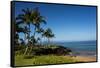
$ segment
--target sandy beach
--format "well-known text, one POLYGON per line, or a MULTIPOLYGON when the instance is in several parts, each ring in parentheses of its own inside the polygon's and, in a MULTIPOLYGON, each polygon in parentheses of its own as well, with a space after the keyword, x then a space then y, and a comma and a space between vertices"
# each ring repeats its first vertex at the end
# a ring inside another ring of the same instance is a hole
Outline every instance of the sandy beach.
POLYGON ((74 59, 80 62, 95 62, 96 61, 96 57, 91 56, 93 57, 89 56, 77 56, 72 58, 74 58, 74 59))

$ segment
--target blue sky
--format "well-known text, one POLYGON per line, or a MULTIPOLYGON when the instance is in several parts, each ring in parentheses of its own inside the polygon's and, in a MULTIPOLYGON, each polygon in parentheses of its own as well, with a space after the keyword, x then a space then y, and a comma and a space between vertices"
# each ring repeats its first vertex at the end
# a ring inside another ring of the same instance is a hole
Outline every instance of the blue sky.
MULTIPOLYGON (((81 41, 92 40, 96 40, 96 7, 92 6, 91 7, 83 6, 77 6, 73 5, 75 6, 69 5, 62 5, 48 4, 32 3, 26 3, 20 2, 16 2, 15 5, 15 16, 16 16, 21 13, 22 13, 22 9, 31 8, 29 9, 34 9, 35 7, 39 7, 39 11, 42 13, 40 14, 46 17, 47 25, 44 26, 44 25, 41 26, 45 28, 50 27, 55 35, 55 38, 52 39, 55 41, 81 41)), ((20 38, 21 37, 23 38, 24 36, 23 35, 25 34, 20 34, 20 38)), ((32 27, 31 30, 33 31, 32 27)))

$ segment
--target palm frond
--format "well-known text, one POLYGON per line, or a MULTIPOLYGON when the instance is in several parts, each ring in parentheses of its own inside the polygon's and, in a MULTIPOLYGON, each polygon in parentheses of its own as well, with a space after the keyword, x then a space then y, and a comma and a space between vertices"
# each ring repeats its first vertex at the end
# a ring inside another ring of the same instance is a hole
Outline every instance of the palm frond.
POLYGON ((24 23, 24 21, 20 21, 16 22, 16 26, 17 25, 24 23))

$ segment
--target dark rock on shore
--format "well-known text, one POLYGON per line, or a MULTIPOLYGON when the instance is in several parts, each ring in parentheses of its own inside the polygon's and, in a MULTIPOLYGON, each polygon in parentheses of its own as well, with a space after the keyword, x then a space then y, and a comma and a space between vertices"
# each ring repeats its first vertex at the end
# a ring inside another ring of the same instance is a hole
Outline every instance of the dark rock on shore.
POLYGON ((62 46, 58 46, 55 48, 38 48, 37 50, 33 51, 34 55, 47 55, 51 54, 58 55, 65 55, 70 53, 71 51, 72 53, 72 50, 68 48, 62 46))

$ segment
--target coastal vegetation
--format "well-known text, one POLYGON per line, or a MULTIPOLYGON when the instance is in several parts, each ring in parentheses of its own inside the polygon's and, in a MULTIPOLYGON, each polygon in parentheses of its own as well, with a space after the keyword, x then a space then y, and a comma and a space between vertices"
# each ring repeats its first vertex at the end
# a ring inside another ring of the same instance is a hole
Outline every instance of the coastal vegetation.
POLYGON ((61 45, 53 44, 50 42, 51 39, 56 37, 56 36, 53 32, 53 31, 50 27, 46 28, 43 28, 42 25, 46 26, 47 23, 46 18, 47 17, 42 16, 40 12, 38 7, 34 8, 33 10, 28 8, 26 9, 22 9, 22 13, 17 15, 13 23, 14 27, 13 27, 15 32, 14 33, 14 39, 15 37, 14 41, 15 45, 14 44, 15 56, 15 66, 30 65, 36 65, 47 64, 51 64, 68 63, 72 63, 77 61, 75 60, 71 57, 64 57, 67 55, 71 55, 69 54, 73 51, 69 48, 65 47, 61 45), (20 33, 24 34, 24 39, 20 37, 20 33), (44 42, 46 41, 47 43, 44 42))

